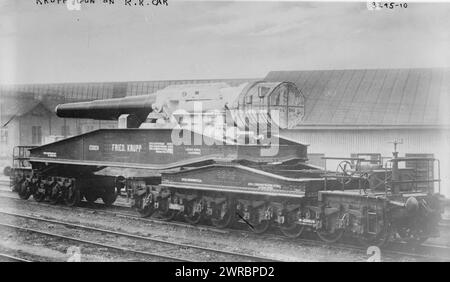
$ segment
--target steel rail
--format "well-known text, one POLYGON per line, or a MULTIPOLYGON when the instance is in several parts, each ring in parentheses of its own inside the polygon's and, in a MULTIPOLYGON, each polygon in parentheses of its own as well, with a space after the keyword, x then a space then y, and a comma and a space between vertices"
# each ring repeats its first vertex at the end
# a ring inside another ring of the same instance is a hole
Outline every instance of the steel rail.
MULTIPOLYGON (((86 207, 73 207, 57 206, 60 208, 71 210, 75 209, 88 210, 97 212, 101 212, 108 215, 112 215, 128 219, 132 219, 140 221, 176 226, 194 228, 218 233, 245 232, 252 236, 258 236, 258 238, 267 239, 276 239, 284 241, 292 241, 292 239, 274 234, 266 235, 256 235, 248 231, 240 229, 239 230, 231 229, 225 231, 221 229, 212 228, 208 226, 196 226, 180 222, 169 222, 156 219, 143 218, 136 215, 129 214, 108 210, 100 210, 86 207)), ((384 252, 394 255, 399 255, 430 259, 436 258, 443 259, 439 257, 421 254, 416 252, 407 252, 402 250, 406 245, 405 243, 397 242, 391 242, 388 249, 383 249, 384 252)), ((297 238, 294 241, 301 243, 311 244, 320 247, 326 246, 340 249, 365 251, 364 247, 353 244, 339 243, 334 243, 331 245, 321 241, 311 239, 297 238)), ((431 252, 431 250, 445 251, 450 250, 450 247, 424 244, 420 247, 423 252, 431 252), (431 248, 428 250, 425 248, 431 248)), ((42 205, 52 207, 56 206, 40 202, 29 202, 38 205, 42 205)), ((16 200, 21 200, 18 198, 6 196, 9 198, 16 200)), ((126 206, 115 206, 121 208, 126 208, 126 206)), ((2 194, 0 197, 4 197, 2 194)))
POLYGON ((175 242, 171 242, 159 239, 127 233, 116 231, 92 227, 84 225, 70 223, 47 219, 35 217, 33 216, 20 214, 2 211, 0 209, 0 214, 5 214, 11 216, 19 217, 32 220, 55 224, 64 225, 70 227, 108 234, 136 239, 145 241, 158 243, 177 247, 194 249, 197 250, 238 257, 250 259, 256 261, 267 261, 271 262, 280 261, 275 259, 247 254, 228 251, 206 247, 198 246, 190 244, 181 243, 175 242))
POLYGON ((80 243, 93 245, 106 248, 113 249, 127 253, 133 253, 148 256, 166 259, 173 261, 190 262, 190 260, 187 260, 173 257, 154 253, 139 251, 131 249, 100 243, 92 241, 75 238, 43 231, 14 225, 4 223, 0 223, 0 226, 23 231, 28 232, 44 235, 61 239, 68 240, 80 243))
MULTIPOLYGON (((112 215, 128 219, 132 219, 151 223, 155 223, 165 225, 176 226, 195 229, 202 231, 211 231, 216 233, 227 234, 230 232, 228 230, 220 229, 205 225, 192 225, 181 222, 160 220, 156 218, 147 218, 141 217, 136 214, 129 213, 119 212, 113 209, 120 209, 132 211, 132 208, 124 205, 114 205, 111 207, 107 207, 106 205, 99 203, 94 203, 94 207, 98 207, 102 209, 98 209, 86 206, 77 206, 69 207, 62 205, 54 205, 44 202, 39 202, 28 200, 26 200, 28 204, 39 206, 52 207, 52 208, 57 207, 61 210, 74 211, 72 210, 87 211, 91 211, 97 213, 103 213, 108 215, 112 215)), ((6 198, 11 199, 22 202, 25 200, 20 199, 16 194, 13 196, 7 195, 9 196, 2 195, 1 193, 5 192, 10 193, 15 193, 13 192, 0 190, 0 194, 0 198, 6 198)), ((82 202, 80 203, 88 205, 88 202, 82 202)))
POLYGON ((2 253, 0 253, 0 258, 5 258, 11 260, 15 262, 31 262, 31 261, 21 258, 13 256, 8 254, 2 253))

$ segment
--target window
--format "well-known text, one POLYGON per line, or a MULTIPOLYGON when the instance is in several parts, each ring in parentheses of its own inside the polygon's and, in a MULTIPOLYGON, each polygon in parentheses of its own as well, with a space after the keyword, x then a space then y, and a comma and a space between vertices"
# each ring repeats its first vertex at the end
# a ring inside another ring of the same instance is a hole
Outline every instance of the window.
POLYGON ((258 95, 260 99, 261 97, 261 99, 265 97, 269 92, 271 88, 270 87, 260 86, 258 89, 258 95))
POLYGON ((245 97, 246 103, 247 104, 251 105, 252 103, 252 96, 248 95, 250 96, 247 96, 245 97))
POLYGON ((302 93, 295 87, 291 85, 289 86, 288 107, 288 128, 292 128, 296 126, 302 121, 304 114, 304 97, 302 93))
POLYGON ((41 126, 32 126, 32 144, 41 144, 42 140, 42 135, 41 126))
POLYGON ((0 143, 2 143, 7 144, 8 138, 8 129, 6 128, 1 128, 0 131, 0 143))
POLYGON ((271 104, 277 106, 287 106, 288 94, 288 88, 286 85, 282 85, 277 89, 275 91, 271 96, 271 104))

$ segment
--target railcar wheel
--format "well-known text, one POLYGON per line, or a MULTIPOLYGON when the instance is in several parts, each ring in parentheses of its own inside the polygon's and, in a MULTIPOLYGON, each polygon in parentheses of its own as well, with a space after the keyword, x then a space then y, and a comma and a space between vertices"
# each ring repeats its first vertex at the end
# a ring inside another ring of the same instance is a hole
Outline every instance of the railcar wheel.
POLYGON ((150 194, 143 196, 145 197, 139 197, 139 198, 136 204, 136 209, 141 217, 149 217, 155 212, 153 200, 153 194, 149 193, 150 194))
POLYGON ((33 194, 33 197, 35 201, 40 202, 44 201, 44 200, 46 196, 46 189, 45 184, 41 182, 42 183, 37 184, 37 190, 36 188, 33 194))
POLYGON ((260 213, 266 212, 267 206, 263 205, 262 207, 258 208, 254 208, 250 213, 250 218, 249 223, 252 225, 248 227, 256 234, 261 234, 265 232, 269 229, 270 225, 270 220, 265 219, 261 220, 260 219, 260 213))
POLYGON ((369 209, 365 210, 366 217, 361 221, 365 222, 363 230, 363 234, 358 234, 357 238, 362 245, 367 247, 368 246, 373 246, 382 247, 388 241, 391 236, 391 225, 389 220, 383 216, 380 215, 375 218, 375 220, 369 220, 369 212, 375 213, 376 211, 369 209), (369 234, 369 230, 371 231, 369 234))
POLYGON ((270 221, 268 220, 262 220, 261 222, 257 223, 252 223, 253 228, 250 227, 250 228, 253 232, 257 234, 261 234, 267 231, 270 226, 270 221))
POLYGON ((137 208, 137 210, 140 216, 144 218, 149 217, 154 213, 154 209, 151 207, 147 206, 143 208, 137 208))
POLYGON ((18 186, 18 194, 21 199, 26 200, 31 196, 31 191, 30 182, 27 180, 23 180, 18 186))
POLYGON ((235 212, 235 208, 236 206, 230 198, 223 203, 219 204, 221 208, 213 210, 213 214, 211 218, 211 222, 214 227, 221 229, 226 228, 232 226, 235 221, 236 217, 235 212))
POLYGON ((67 206, 73 206, 77 205, 80 201, 81 199, 81 195, 80 190, 76 185, 72 184, 67 187, 66 192, 64 196, 64 201, 67 206))
POLYGON ((49 202, 54 205, 58 203, 60 199, 60 192, 61 188, 59 184, 58 183, 54 183, 56 184, 51 185, 50 189, 49 202))
POLYGON ((316 232, 319 238, 323 241, 327 243, 334 243, 340 240, 342 237, 344 233, 345 229, 337 229, 332 232, 330 232, 326 230, 319 230, 316 232))
POLYGON ((335 221, 339 218, 341 214, 340 213, 336 213, 326 216, 323 221, 322 226, 322 227, 316 231, 316 233, 321 240, 327 243, 334 243, 340 240, 344 234, 345 230, 344 228, 336 228, 335 223, 335 221))
POLYGON ((117 197, 117 193, 116 193, 114 188, 112 189, 106 189, 102 196, 101 195, 102 200, 106 206, 111 206, 115 201, 117 197))
POLYGON ((288 226, 280 226, 280 230, 283 234, 285 236, 289 238, 296 238, 300 237, 304 230, 304 226, 301 226, 303 225, 292 223, 294 224, 292 224, 288 226))
POLYGON ((200 199, 196 199, 198 200, 193 200, 189 202, 189 203, 185 205, 185 210, 183 215, 185 220, 189 223, 195 225, 199 223, 202 220, 204 212, 203 206, 204 206, 200 199))
POLYGON ((290 211, 285 217, 285 223, 279 225, 279 229, 283 234, 284 235, 289 238, 296 238, 300 236, 303 232, 304 228, 304 226, 297 223, 297 211, 290 211))
POLYGON ((389 227, 385 228, 377 234, 373 235, 365 234, 367 235, 360 235, 357 237, 360 243, 364 246, 374 246, 381 247, 385 245, 388 241, 391 235, 391 231, 389 227))
POLYGON ((193 215, 184 215, 184 219, 189 223, 193 225, 199 224, 202 219, 203 218, 202 213, 197 213, 193 215))
POLYGON ((169 204, 170 198, 165 198, 158 201, 159 206, 158 211, 158 218, 163 221, 170 221, 174 219, 177 216, 178 212, 179 211, 171 210, 169 208, 169 204))
POLYGON ((83 193, 84 195, 84 197, 89 204, 91 204, 95 203, 95 202, 98 198, 98 194, 96 192, 89 189, 85 189, 87 190, 83 193))

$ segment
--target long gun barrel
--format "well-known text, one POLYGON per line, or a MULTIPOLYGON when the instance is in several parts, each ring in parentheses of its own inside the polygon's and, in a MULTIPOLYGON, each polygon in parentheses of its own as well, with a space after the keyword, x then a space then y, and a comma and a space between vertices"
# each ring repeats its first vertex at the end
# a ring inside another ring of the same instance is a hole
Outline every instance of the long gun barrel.
POLYGON ((141 95, 139 96, 135 96, 101 100, 97 100, 86 102, 67 103, 58 105, 55 110, 57 116, 64 118, 81 118, 101 120, 117 120, 121 115, 126 114, 134 115, 141 120, 145 120, 147 116, 152 110, 152 105, 156 99, 155 95, 141 95))
POLYGON ((81 118, 103 120, 118 120, 119 127, 138 127, 147 120, 160 120, 168 121, 172 118, 178 122, 189 122, 192 116, 197 114, 207 117, 201 121, 210 124, 221 124, 220 121, 240 128, 264 130, 263 126, 275 125, 281 129, 292 128, 302 120, 304 113, 304 97, 296 85, 290 82, 275 82, 255 81, 250 83, 246 83, 236 87, 231 87, 224 83, 195 84, 187 85, 171 85, 152 94, 94 101, 63 104, 56 106, 56 113, 58 117, 69 118, 81 118), (154 111, 152 118, 147 116, 154 111))

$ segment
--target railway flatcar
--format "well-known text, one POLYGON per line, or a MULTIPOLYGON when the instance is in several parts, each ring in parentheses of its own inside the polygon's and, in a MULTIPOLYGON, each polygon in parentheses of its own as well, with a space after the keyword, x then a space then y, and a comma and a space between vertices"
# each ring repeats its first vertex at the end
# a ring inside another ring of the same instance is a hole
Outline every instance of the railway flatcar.
MULTIPOLYGON (((382 245, 391 238, 395 238, 417 243, 438 235, 437 227, 441 212, 440 194, 435 192, 434 183, 439 183, 439 179, 414 177, 409 169, 400 165, 412 159, 399 158, 397 152, 383 165, 368 168, 361 165, 367 159, 355 158, 343 160, 338 171, 331 171, 308 164, 307 146, 283 136, 282 132, 296 126, 303 117, 305 99, 294 83, 257 81, 234 87, 221 83, 171 86, 150 95, 58 105, 56 112, 57 116, 67 118, 87 118, 118 121, 118 129, 101 129, 30 149, 26 167, 15 166, 11 182, 21 198, 28 199, 31 195, 37 201, 62 202, 70 206, 76 205, 83 199, 91 203, 101 198, 106 205, 113 204, 119 192, 124 189, 131 195, 133 208, 143 217, 156 216, 163 220, 173 220, 180 217, 193 225, 205 220, 217 228, 229 228, 238 220, 245 222, 254 233, 263 233, 274 225, 286 236, 295 238, 307 231, 317 233, 318 237, 326 242, 336 242, 346 234, 357 238, 365 244, 382 245)), ((414 161, 438 162, 434 159, 416 159, 414 161)))

